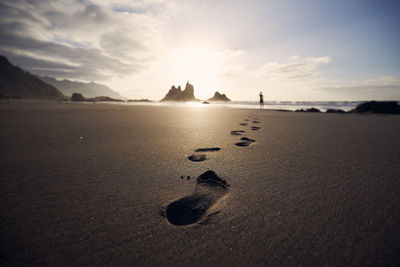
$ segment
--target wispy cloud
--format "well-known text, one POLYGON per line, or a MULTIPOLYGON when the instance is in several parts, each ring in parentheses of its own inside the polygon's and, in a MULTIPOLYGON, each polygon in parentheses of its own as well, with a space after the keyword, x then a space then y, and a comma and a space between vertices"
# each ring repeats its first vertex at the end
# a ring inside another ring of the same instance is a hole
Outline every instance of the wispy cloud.
MULTIPOLYGON (((5 0, 0 3, 0 53, 6 55, 14 62, 36 73, 76 79, 93 79, 100 80, 115 76, 121 76, 138 72, 146 68, 147 63, 154 57, 154 49, 161 41, 161 22, 155 15, 143 13, 128 13, 120 14, 107 7, 111 2, 101 1, 103 5, 94 4, 88 0, 72 1, 28 0, 10 1, 5 0)), ((141 1, 139 5, 143 8, 151 6, 151 1, 141 1)))
POLYGON ((263 75, 268 76, 271 80, 282 79, 301 79, 309 77, 316 77, 321 76, 319 69, 320 66, 326 65, 330 63, 332 59, 328 56, 318 57, 313 58, 313 57, 302 58, 296 55, 291 57, 290 62, 284 63, 276 62, 272 62, 266 63, 256 70, 257 75, 263 75))

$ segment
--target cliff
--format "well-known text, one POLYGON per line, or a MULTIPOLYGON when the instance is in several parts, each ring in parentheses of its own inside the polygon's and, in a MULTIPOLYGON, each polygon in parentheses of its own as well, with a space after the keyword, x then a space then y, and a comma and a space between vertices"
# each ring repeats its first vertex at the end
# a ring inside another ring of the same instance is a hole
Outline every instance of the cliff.
POLYGON ((61 92, 51 85, 39 79, 27 71, 24 70, 11 64, 6 57, 0 55, 0 98, 19 98, 42 99, 46 99, 61 100, 65 97, 61 92))

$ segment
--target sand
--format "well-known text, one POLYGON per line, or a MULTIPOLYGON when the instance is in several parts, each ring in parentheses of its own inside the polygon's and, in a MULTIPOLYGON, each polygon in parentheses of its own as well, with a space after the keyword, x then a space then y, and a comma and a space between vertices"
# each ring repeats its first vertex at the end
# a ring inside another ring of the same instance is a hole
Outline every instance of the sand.
POLYGON ((185 266, 292 265, 316 266, 375 265, 400 265, 400 116, 389 116, 345 114, 314 114, 219 108, 208 105, 202 107, 161 107, 21 101, 0 101, 0 213, 0 265, 51 265, 55 266, 88 265, 185 266), (196 179, 208 170, 212 170, 219 179, 196 179), (190 161, 190 155, 205 155, 204 161, 190 161), (244 146, 234 145, 240 142, 249 143, 244 146))

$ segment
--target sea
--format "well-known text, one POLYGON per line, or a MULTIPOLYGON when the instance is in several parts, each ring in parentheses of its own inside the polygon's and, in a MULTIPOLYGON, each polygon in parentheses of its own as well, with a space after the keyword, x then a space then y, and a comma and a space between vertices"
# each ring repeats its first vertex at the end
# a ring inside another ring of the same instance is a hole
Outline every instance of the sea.
MULTIPOLYGON (((323 112, 329 109, 340 109, 344 111, 348 111, 355 108, 359 104, 366 101, 268 101, 264 103, 264 109, 275 110, 295 111, 296 110, 303 109, 316 108, 323 112)), ((189 106, 202 108, 213 107, 235 108, 248 109, 259 109, 260 107, 259 103, 255 101, 233 101, 229 102, 214 102, 207 104, 203 102, 136 102, 129 102, 124 104, 131 105, 165 106, 189 106)))

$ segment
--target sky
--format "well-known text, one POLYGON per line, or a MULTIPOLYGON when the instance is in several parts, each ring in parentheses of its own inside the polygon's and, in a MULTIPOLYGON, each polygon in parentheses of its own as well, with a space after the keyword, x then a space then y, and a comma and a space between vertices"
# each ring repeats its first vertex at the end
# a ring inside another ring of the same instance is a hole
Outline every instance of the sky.
POLYGON ((36 74, 81 81, 93 81, 107 85, 127 98, 160 100, 173 85, 184 87, 187 81, 194 85, 196 98, 208 99, 217 91, 224 93, 233 100, 258 101, 258 92, 263 91, 265 101, 307 101, 400 100, 400 1, 341 0, 331 1, 309 0, 250 0, 246 1, 222 0, 191 1, 187 0, 119 0, 115 1, 105 0, 1 0, 0 5, 0 54, 6 56, 14 64, 36 74))

